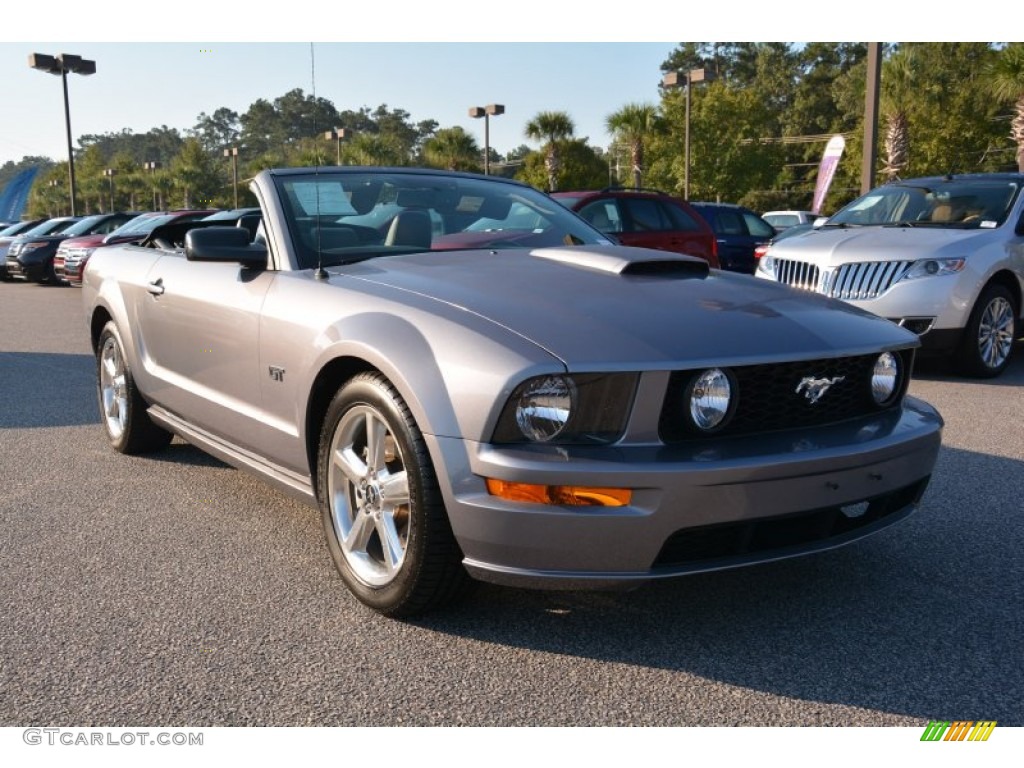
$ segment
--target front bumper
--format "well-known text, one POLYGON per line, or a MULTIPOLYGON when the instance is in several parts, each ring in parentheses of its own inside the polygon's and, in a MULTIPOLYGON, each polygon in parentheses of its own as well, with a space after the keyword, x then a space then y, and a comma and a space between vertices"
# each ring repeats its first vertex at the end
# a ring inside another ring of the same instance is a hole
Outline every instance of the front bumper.
POLYGON ((8 256, 6 262, 8 276, 18 279, 27 280, 31 282, 44 282, 49 278, 50 268, 50 258, 32 255, 28 258, 16 258, 8 256))
POLYGON ((904 517, 914 509, 929 480, 940 446, 942 419, 929 405, 908 397, 900 410, 827 427, 751 437, 701 441, 685 448, 654 445, 603 448, 499 446, 428 436, 433 453, 443 466, 438 468, 453 530, 464 554, 465 567, 476 578, 501 584, 549 588, 612 587, 654 579, 752 564, 823 550, 855 541, 904 517), (633 501, 626 507, 564 507, 506 501, 486 493, 485 477, 538 484, 633 488, 633 501))

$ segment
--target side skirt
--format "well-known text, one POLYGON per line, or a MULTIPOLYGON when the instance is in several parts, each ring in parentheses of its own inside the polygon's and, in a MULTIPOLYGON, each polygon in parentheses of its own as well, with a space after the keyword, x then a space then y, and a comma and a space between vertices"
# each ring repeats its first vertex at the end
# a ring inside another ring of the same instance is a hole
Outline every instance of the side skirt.
POLYGON ((311 478, 282 467, 225 440, 182 419, 176 415, 158 406, 151 406, 148 410, 148 414, 155 423, 179 436, 191 444, 211 455, 239 469, 251 472, 283 492, 315 508, 318 506, 311 484, 311 478))

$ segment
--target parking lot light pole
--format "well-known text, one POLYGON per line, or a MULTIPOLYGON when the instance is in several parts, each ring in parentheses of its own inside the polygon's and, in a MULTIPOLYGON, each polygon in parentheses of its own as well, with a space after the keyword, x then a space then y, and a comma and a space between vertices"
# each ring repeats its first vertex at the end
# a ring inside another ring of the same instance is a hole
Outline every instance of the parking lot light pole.
POLYGON ((114 212, 115 208, 114 181, 115 169, 108 168, 103 171, 103 175, 109 178, 110 194, 110 212, 114 212))
POLYGON ((684 149, 684 199, 689 200, 690 178, 690 132, 691 88, 694 83, 707 82, 715 79, 715 73, 706 69, 691 69, 685 73, 671 72, 664 76, 662 84, 665 88, 685 87, 685 140, 684 149))
POLYGON ((232 166, 232 172, 234 199, 234 208, 238 209, 239 205, 238 196, 238 168, 237 164, 238 160, 238 147, 223 149, 223 156, 231 158, 232 166))
POLYGON ((328 140, 336 140, 336 165, 341 166, 341 146, 342 140, 350 137, 351 132, 343 128, 335 128, 324 133, 324 137, 328 140))
POLYGON ((157 161, 149 161, 144 163, 143 167, 150 172, 151 184, 153 188, 153 209, 158 211, 157 189, 155 181, 155 172, 161 165, 161 163, 157 161))
POLYGON ((69 166, 70 198, 70 212, 72 216, 76 216, 76 189, 67 80, 67 74, 70 72, 82 75, 93 75, 96 71, 95 61, 83 59, 80 55, 60 54, 56 56, 34 53, 28 56, 29 67, 62 77, 69 166))
MULTIPOLYGON (((48 187, 55 189, 62 185, 59 179, 51 179, 48 183, 48 187)), ((55 208, 56 212, 53 216, 59 216, 62 212, 58 203, 55 208)))
POLYGON ((471 107, 468 112, 469 116, 475 118, 484 118, 485 128, 484 169, 485 176, 490 174, 490 163, 489 156, 490 152, 489 133, 489 117, 493 115, 497 116, 505 113, 505 106, 500 104, 490 104, 485 107, 471 107))

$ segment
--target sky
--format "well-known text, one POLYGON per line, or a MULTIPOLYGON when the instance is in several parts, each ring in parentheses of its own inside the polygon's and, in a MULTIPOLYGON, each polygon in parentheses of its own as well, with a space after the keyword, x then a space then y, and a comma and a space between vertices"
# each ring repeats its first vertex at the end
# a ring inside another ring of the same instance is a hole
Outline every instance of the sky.
MULTIPOLYGON (((267 20, 258 5, 239 6, 183 0, 159 8, 120 0, 82 5, 55 0, 44 4, 21 3, 6 11, 0 35, 0 75, 3 103, 0 121, 0 164, 29 155, 67 158, 60 78, 28 68, 29 53, 72 53, 97 61, 94 76, 69 75, 72 137, 130 129, 138 134, 163 124, 183 131, 195 125, 198 114, 226 106, 241 113, 257 98, 273 99, 296 87, 312 93, 314 60, 316 92, 342 110, 383 104, 408 111, 413 122, 433 118, 443 127, 460 125, 484 143, 484 122, 468 117, 468 108, 500 102, 507 112, 490 120, 491 146, 503 153, 525 143, 524 124, 540 111, 563 110, 575 120, 576 134, 603 148, 611 141, 604 125, 606 117, 629 102, 659 102, 660 65, 683 37, 706 39, 720 35, 734 40, 835 39, 836 26, 826 15, 789 0, 767 4, 733 0, 729 13, 695 15, 694 6, 642 0, 602 7, 556 0, 518 0, 514 3, 482 3, 477 0, 435 0, 431 3, 394 0, 384 3, 302 3, 293 14, 285 4, 267 20), (60 29, 62 39, 23 42, 18 32, 60 29)), ((843 37, 877 37, 877 20, 884 13, 886 33, 902 32, 902 39, 948 39, 941 29, 923 27, 879 0, 861 0, 855 15, 842 20, 843 37)), ((959 21, 954 33, 970 36, 973 30, 959 21)))

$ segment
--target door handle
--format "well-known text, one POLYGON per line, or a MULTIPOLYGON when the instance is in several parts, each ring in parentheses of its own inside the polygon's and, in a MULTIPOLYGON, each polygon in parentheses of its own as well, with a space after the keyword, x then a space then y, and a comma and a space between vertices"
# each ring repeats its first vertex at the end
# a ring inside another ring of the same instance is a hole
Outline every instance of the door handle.
POLYGON ((147 287, 147 291, 154 296, 158 296, 163 294, 165 290, 162 278, 158 278, 158 279, 149 283, 147 287))

